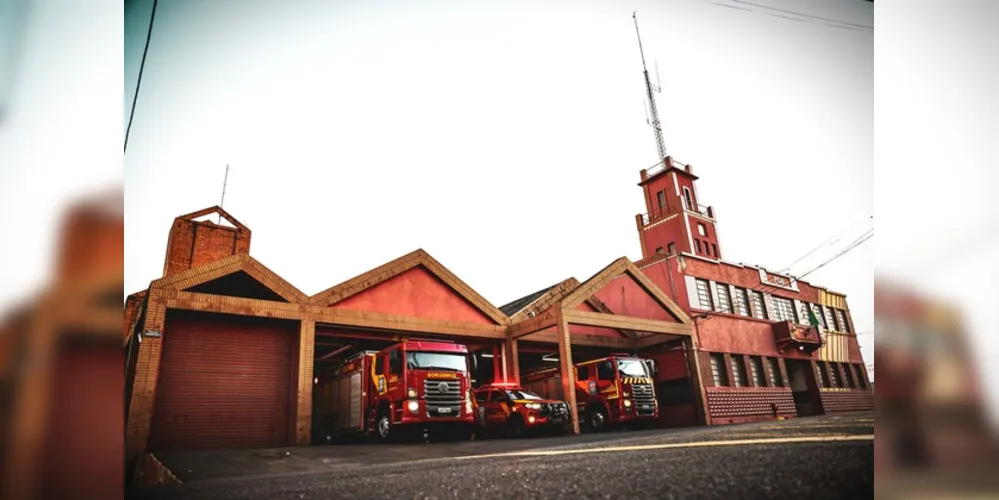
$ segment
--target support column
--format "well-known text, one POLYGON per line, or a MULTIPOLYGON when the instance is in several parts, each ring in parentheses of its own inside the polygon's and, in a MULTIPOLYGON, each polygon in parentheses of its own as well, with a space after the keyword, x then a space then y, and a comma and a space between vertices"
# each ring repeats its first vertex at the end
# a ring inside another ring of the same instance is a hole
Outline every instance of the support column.
POLYGON ((575 386, 575 373, 573 369, 573 362, 571 354, 571 348, 570 329, 567 321, 564 316, 561 304, 555 305, 556 330, 557 334, 560 366, 560 372, 563 389, 571 414, 573 427, 573 433, 578 435, 580 431, 579 419, 575 386))
POLYGON ((492 347, 492 354, 493 378, 494 382, 507 382, 507 372, 505 358, 505 346, 501 344, 492 347))
POLYGON ((508 378, 508 380, 519 383, 520 381, 519 364, 519 351, 518 340, 514 339, 506 339, 504 343, 504 366, 506 370, 505 374, 508 378))
POLYGON ((136 362, 136 369, 125 435, 125 451, 127 457, 134 457, 146 451, 155 399, 155 394, 158 381, 163 336, 170 335, 164 328, 165 323, 166 307, 157 290, 151 290, 145 322, 137 331, 139 335, 147 331, 161 331, 161 337, 145 337, 141 339, 136 362))
POLYGON ((688 337, 683 340, 684 349, 686 352, 688 363, 688 371, 692 392, 695 417, 700 425, 708 425, 707 400, 703 381, 704 375, 701 369, 700 351, 694 342, 692 338, 688 337))
POLYGON ((304 318, 300 324, 300 330, 298 358, 297 396, 295 416, 295 426, 289 440, 297 446, 309 446, 311 439, 314 368, 315 332, 315 321, 311 318, 304 318))

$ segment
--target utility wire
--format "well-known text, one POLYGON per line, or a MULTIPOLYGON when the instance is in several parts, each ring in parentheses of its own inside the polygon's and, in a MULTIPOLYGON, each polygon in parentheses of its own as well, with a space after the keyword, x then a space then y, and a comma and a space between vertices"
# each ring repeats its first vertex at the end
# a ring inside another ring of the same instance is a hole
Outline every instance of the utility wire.
POLYGON ((831 22, 837 24, 850 26, 867 30, 873 30, 872 26, 836 20, 828 18, 803 13, 774 7, 742 0, 728 0, 734 2, 754 6, 778 12, 786 13, 822 21, 831 22))
MULTIPOLYGON (((847 30, 872 33, 874 28, 862 25, 854 25, 839 21, 827 20, 832 22, 816 22, 800 17, 793 17, 740 6, 715 2, 705 2, 713 5, 765 15, 773 17, 781 18, 816 25, 823 25, 847 30)), ((818 16, 809 16, 813 18, 818 16)))
MULTIPOLYGON (((779 272, 785 273, 789 272, 791 267, 800 262, 822 248, 840 240, 845 232, 854 226, 860 221, 855 221, 842 230, 836 233, 826 240, 814 248, 785 267, 779 272)), ((873 216, 869 216, 868 220, 873 219, 873 216)))
POLYGON ((124 144, 124 151, 127 151, 127 146, 135 110, 138 95, 149 45, 158 0, 153 0, 153 3, 148 30, 139 70, 135 92, 133 97, 133 101, 127 126, 124 144))
POLYGON ((873 228, 845 248, 826 261, 798 277, 798 279, 804 278, 806 276, 830 263, 870 239, 873 235, 873 228))

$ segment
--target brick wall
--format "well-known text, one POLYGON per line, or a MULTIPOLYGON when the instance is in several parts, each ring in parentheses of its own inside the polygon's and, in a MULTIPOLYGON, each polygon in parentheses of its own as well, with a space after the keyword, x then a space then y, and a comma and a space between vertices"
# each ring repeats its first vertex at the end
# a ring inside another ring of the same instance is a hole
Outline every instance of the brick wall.
POLYGON ((853 411, 874 410, 874 392, 869 390, 822 389, 820 393, 823 407, 826 413, 853 411))
POLYGON ((139 311, 141 305, 147 294, 146 289, 128 296, 126 300, 124 311, 124 338, 127 338, 132 327, 132 323, 136 320, 136 316, 139 311))
POLYGON ((251 234, 250 230, 245 228, 235 228, 218 225, 210 221, 197 221, 177 218, 171 228, 168 241, 163 276, 169 276, 203 264, 213 262, 231 255, 249 253, 251 234))
POLYGON ((772 404, 777 405, 778 415, 785 416, 797 416, 791 390, 785 387, 756 387, 748 388, 726 387, 706 387, 706 391, 708 412, 713 424, 720 424, 773 418, 772 404))

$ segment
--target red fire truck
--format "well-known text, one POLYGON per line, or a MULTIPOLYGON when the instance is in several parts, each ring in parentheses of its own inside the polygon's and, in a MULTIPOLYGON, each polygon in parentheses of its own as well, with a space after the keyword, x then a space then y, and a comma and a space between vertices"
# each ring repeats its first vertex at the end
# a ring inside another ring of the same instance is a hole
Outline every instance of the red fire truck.
MULTIPOLYGON (((653 379, 656 368, 654 361, 616 352, 608 357, 577 363, 574 367, 576 382, 575 386, 578 412, 581 424, 593 431, 602 431, 619 424, 644 424, 658 419, 658 404, 654 388, 653 379)), ((561 378, 558 367, 529 373, 523 377, 525 388, 549 398, 564 400, 561 378)))
POLYGON ((372 434, 381 441, 388 441, 413 430, 470 440, 474 430, 474 416, 472 408, 467 346, 439 340, 409 339, 378 352, 364 351, 350 358, 341 366, 319 377, 315 388, 313 413, 317 418, 323 440, 328 442, 344 434, 372 434))

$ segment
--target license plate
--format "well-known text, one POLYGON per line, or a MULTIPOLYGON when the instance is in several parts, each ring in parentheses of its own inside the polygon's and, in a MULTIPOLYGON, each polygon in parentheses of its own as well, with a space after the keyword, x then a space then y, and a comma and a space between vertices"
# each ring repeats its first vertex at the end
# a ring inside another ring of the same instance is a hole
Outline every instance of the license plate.
POLYGON ((449 414, 451 413, 451 409, 449 408, 441 408, 437 411, 442 414, 449 414))

